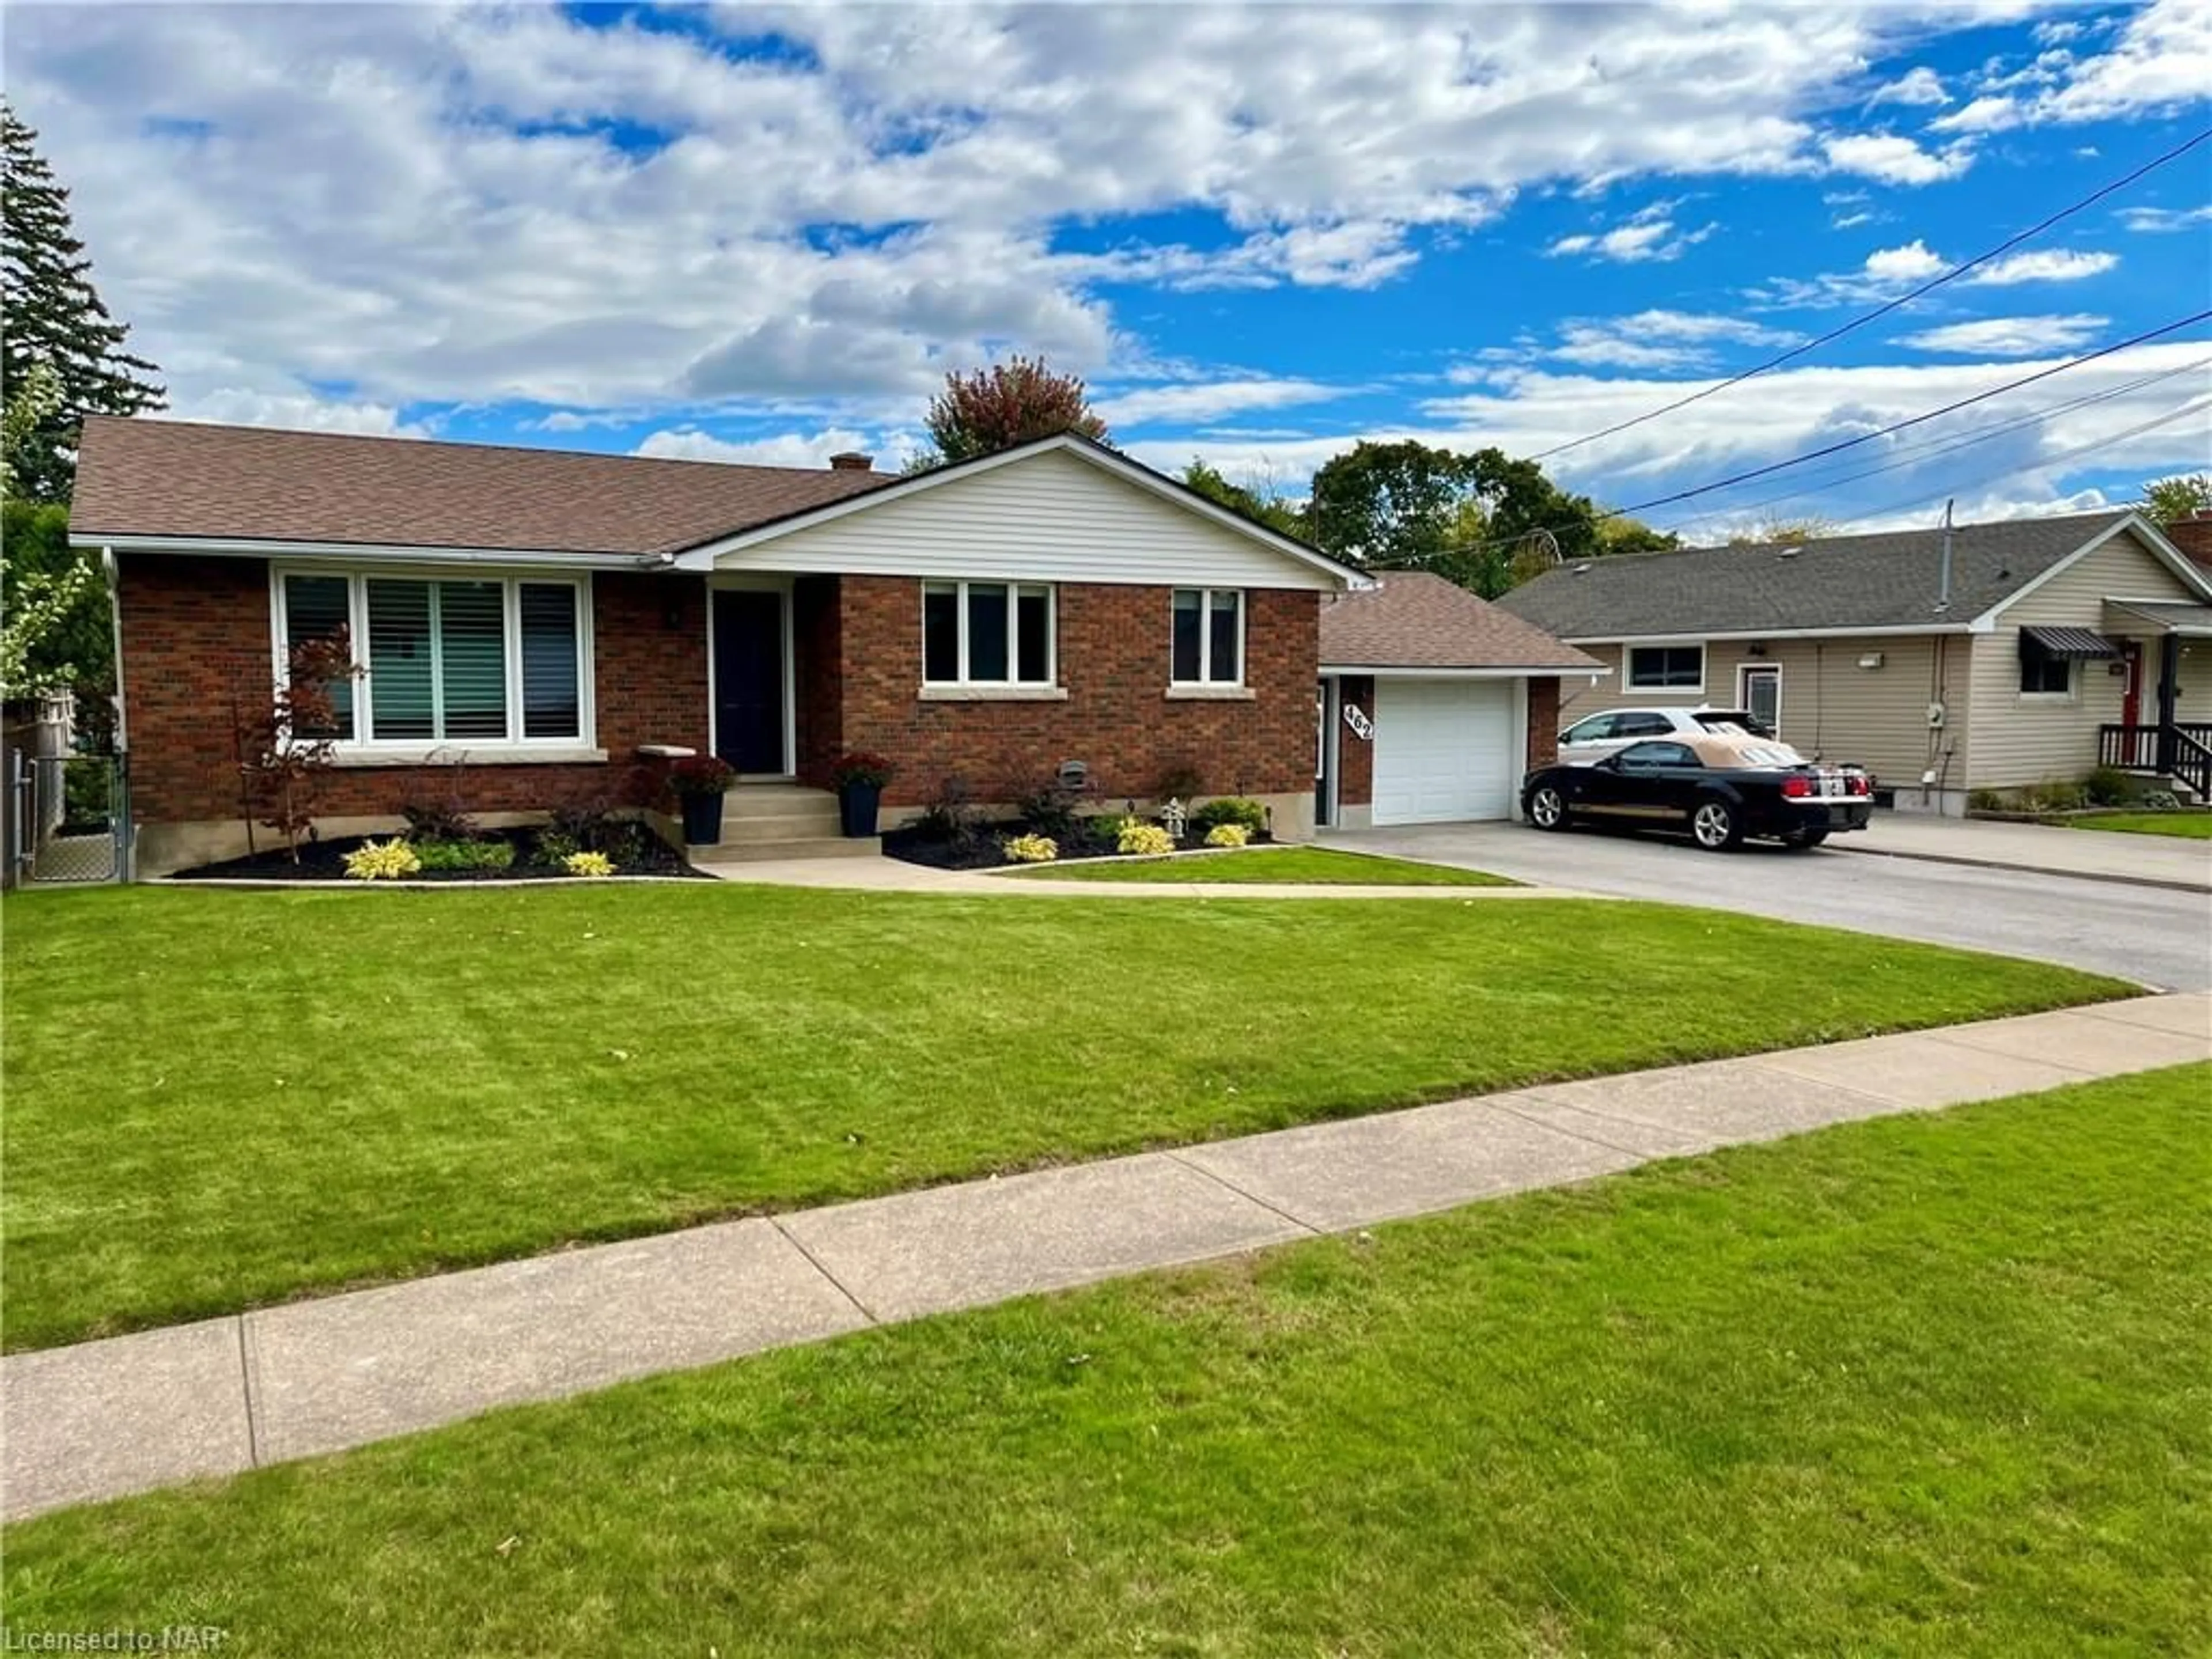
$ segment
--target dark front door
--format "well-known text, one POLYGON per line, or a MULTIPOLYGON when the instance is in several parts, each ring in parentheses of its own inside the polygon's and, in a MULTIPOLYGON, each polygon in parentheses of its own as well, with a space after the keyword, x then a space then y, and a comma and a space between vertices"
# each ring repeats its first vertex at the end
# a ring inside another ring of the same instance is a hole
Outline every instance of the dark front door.
POLYGON ((785 754, 783 595, 775 590, 717 590, 712 597, 716 753, 744 775, 781 775, 788 770, 785 754))
POLYGON ((2142 724, 2142 648, 2140 640, 2129 639, 2121 641, 2122 664, 2124 674, 2122 724, 2131 726, 2142 724))

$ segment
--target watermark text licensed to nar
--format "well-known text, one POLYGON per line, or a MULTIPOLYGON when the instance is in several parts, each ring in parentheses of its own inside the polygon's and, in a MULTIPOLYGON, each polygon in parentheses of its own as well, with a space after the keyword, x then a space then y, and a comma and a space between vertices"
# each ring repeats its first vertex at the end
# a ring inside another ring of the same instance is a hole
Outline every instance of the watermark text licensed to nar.
POLYGON ((224 1650, 231 1633, 226 1627, 202 1624, 78 1630, 0 1627, 0 1653, 82 1653, 85 1654, 211 1653, 224 1650))

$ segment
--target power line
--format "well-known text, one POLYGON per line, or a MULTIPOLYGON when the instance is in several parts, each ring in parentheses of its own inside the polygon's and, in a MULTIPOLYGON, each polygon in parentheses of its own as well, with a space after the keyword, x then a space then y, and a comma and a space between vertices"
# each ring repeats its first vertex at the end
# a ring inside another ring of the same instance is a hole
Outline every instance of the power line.
POLYGON ((2043 470, 2103 449, 2212 408, 2212 396, 2206 396, 2124 430, 2057 454, 2002 470, 1961 483, 1953 482, 1927 495, 1918 495, 1844 521, 1846 525, 1863 523, 1963 492, 1979 489, 2024 472, 2043 470))
POLYGON ((1539 462, 1631 428, 1706 398, 1806 355, 1950 283, 2177 159, 2212 137, 2212 128, 2207 128, 2126 174, 1982 252, 1877 307, 1803 343, 1739 374, 1637 416, 1538 453, 1529 459, 1539 462))
POLYGON ((1692 499, 1847 450, 1911 428, 2212 319, 2212 309, 2207 309, 2096 350, 2086 353, 1985 391, 1866 433, 1708 483, 1599 514, 1596 520, 1640 514, 1651 508, 1692 499))
MULTIPOLYGON (((2039 425, 2066 412, 2111 400, 2188 373, 2212 367, 2212 356, 2094 392, 1959 434, 1901 447, 1893 459, 1877 466, 1824 476, 1802 488, 1714 510, 1735 514, 1748 513, 1927 461, 2021 429, 2039 425)), ((1694 521, 1705 522, 1713 514, 1698 514, 1694 521)))

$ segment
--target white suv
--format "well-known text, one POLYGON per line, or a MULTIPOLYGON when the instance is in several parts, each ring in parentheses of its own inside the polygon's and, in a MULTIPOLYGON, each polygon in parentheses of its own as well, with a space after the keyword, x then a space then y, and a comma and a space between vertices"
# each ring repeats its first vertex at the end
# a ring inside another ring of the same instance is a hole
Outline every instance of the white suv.
POLYGON ((1758 737, 1773 738, 1774 734, 1747 709, 1656 708, 1618 708, 1589 716, 1559 732, 1558 756, 1560 763, 1588 766, 1638 741, 1686 734, 1692 736, 1733 727, 1758 737))

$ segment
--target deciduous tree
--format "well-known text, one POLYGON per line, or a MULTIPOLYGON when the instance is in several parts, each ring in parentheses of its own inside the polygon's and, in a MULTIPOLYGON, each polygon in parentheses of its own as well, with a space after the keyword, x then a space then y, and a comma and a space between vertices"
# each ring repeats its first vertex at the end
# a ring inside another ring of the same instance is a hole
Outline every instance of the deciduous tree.
POLYGON ((2199 473, 2179 476, 2146 483, 2141 493, 2140 504, 2147 514, 2160 525, 2186 519, 2199 511, 2212 510, 2212 475, 2199 473))
POLYGON ((1100 442, 1107 440, 1108 428, 1089 405, 1085 383, 1079 377, 1055 373, 1042 360, 1016 356, 1005 362, 965 374, 948 374, 944 390, 931 401, 924 422, 935 448, 921 460, 924 465, 967 460, 1068 430, 1100 442))

